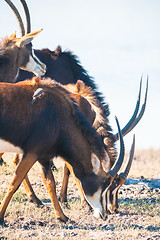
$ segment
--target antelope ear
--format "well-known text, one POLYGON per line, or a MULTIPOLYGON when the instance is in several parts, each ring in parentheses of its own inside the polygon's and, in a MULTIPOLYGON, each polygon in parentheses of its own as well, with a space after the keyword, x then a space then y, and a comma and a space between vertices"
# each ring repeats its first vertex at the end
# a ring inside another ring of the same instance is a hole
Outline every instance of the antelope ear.
POLYGON ((106 138, 105 137, 103 141, 106 146, 108 145, 108 139, 106 138))
POLYGON ((43 29, 29 33, 25 35, 19 39, 17 41, 15 45, 19 47, 22 47, 30 43, 43 29))
POLYGON ((91 154, 91 161, 93 169, 93 172, 97 175, 100 169, 100 161, 96 155, 92 153, 91 154))
POLYGON ((58 45, 55 51, 54 50, 55 55, 59 56, 62 51, 61 46, 58 45))
POLYGON ((81 80, 77 80, 76 84, 75 85, 75 89, 76 91, 75 92, 79 94, 83 93, 86 87, 83 81, 81 80))
POLYGON ((11 40, 15 38, 16 38, 16 30, 15 33, 11 34, 12 35, 8 38, 11 40))

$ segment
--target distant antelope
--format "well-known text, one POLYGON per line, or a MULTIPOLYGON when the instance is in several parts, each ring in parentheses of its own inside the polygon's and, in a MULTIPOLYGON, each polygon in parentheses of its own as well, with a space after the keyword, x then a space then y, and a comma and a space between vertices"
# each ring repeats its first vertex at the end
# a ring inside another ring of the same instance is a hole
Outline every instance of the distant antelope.
POLYGON ((86 198, 94 210, 95 217, 101 217, 105 220, 107 216, 107 192, 110 186, 121 166, 124 158, 124 144, 117 118, 116 120, 120 137, 121 150, 118 158, 113 167, 109 171, 109 157, 105 150, 100 137, 90 123, 84 116, 77 106, 67 90, 64 89, 61 85, 54 81, 34 79, 31 81, 26 81, 14 84, 8 83, 0 83, 0 152, 15 152, 22 153, 23 157, 16 169, 15 174, 5 197, 0 206, 0 220, 3 222, 6 209, 13 195, 20 185, 27 173, 37 160, 40 164, 42 169, 42 176, 46 187, 50 195, 55 212, 56 218, 62 221, 66 222, 67 218, 64 214, 60 206, 56 195, 56 191, 54 179, 50 166, 50 159, 56 156, 62 157, 66 162, 68 168, 72 167, 76 177, 80 182, 86 198), (39 86, 45 90, 45 95, 37 101, 30 105, 33 94, 39 86), (17 110, 15 113, 15 107, 17 110))

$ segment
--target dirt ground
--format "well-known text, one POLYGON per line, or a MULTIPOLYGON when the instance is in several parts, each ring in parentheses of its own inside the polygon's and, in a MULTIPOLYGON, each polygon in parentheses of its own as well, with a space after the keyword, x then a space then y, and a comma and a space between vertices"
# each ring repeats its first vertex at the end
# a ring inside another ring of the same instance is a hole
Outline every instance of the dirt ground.
MULTIPOLYGON (((38 164, 33 167, 29 173, 29 177, 33 187, 38 197, 44 202, 45 206, 41 208, 36 207, 33 203, 29 202, 21 185, 17 191, 8 207, 5 217, 5 225, 0 227, 0 240, 5 239, 13 240, 22 239, 37 239, 41 240, 50 239, 89 239, 93 240, 110 239, 114 240, 119 239, 125 239, 129 240, 134 239, 138 240, 141 239, 160 239, 160 154, 160 150, 147 149, 149 150, 137 150, 134 159, 126 184, 119 190, 119 213, 110 215, 106 221, 99 219, 98 220, 93 217, 93 213, 89 212, 81 207, 80 198, 74 181, 72 177, 70 179, 68 193, 68 206, 62 205, 64 212, 70 219, 66 224, 62 223, 57 223, 54 216, 54 212, 47 192, 42 181, 38 164)), ((6 165, 0 166, 0 202, 1 202, 5 194, 9 184, 13 176, 15 168, 12 163, 13 154, 6 154, 4 158, 6 161, 6 165)), ((54 175, 56 180, 57 192, 58 196, 61 187, 61 183, 63 172, 63 162, 58 159, 54 162, 59 171, 54 171, 54 175)))

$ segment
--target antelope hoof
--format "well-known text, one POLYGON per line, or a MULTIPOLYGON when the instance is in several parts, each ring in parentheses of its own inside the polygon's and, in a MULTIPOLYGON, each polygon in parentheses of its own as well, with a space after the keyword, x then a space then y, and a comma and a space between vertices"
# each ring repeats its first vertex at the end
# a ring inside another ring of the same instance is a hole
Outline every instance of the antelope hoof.
POLYGON ((115 209, 115 213, 118 214, 119 212, 119 210, 115 209))
POLYGON ((5 160, 4 162, 3 158, 0 158, 0 165, 5 164, 5 160))
POLYGON ((63 195, 60 194, 59 199, 60 202, 63 203, 67 203, 67 197, 63 195))
POLYGON ((36 198, 30 200, 30 202, 35 203, 37 207, 43 207, 44 205, 41 200, 36 197, 36 198))
POLYGON ((7 226, 4 221, 4 219, 0 219, 0 226, 5 227, 7 226))
POLYGON ((57 222, 62 223, 66 223, 69 219, 67 216, 63 216, 66 218, 64 219, 65 218, 61 219, 63 218, 57 218, 57 222))

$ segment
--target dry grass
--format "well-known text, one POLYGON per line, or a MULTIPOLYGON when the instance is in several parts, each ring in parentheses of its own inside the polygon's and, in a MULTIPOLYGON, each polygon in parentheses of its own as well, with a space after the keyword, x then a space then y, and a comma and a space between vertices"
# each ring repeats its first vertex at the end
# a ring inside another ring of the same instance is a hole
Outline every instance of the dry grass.
MULTIPOLYGON (((119 214, 110 215, 106 221, 95 219, 91 213, 89 213, 84 209, 81 206, 79 195, 75 184, 71 177, 70 180, 68 194, 68 201, 69 208, 62 206, 65 213, 72 221, 70 221, 66 224, 60 224, 56 222, 50 200, 42 181, 38 165, 36 164, 29 173, 29 177, 32 183, 32 185, 38 197, 46 203, 46 206, 42 208, 38 208, 32 203, 28 201, 22 185, 15 194, 7 210, 5 217, 6 226, 0 226, 0 239, 7 239, 11 240, 24 239, 90 239, 129 239, 160 239, 160 199, 159 192, 152 191, 152 189, 144 194, 141 194, 141 190, 134 193, 128 189, 130 186, 125 185, 125 193, 128 195, 120 194, 119 197, 120 201, 119 214)), ((160 150, 155 151, 151 149, 149 150, 140 150, 136 152, 135 157, 129 176, 131 178, 138 178, 142 177, 149 179, 159 179, 160 155, 160 150)), ((5 158, 7 165, 0 166, 0 202, 1 202, 7 189, 9 183, 13 176, 15 168, 11 162, 13 155, 6 153, 5 158)), ((61 184, 63 163, 57 159, 54 164, 58 167, 58 172, 54 172, 58 195, 60 190, 61 184)))
POLYGON ((142 176, 143 176, 150 179, 153 178, 157 179, 160 178, 160 150, 149 149, 144 151, 142 150, 137 150, 135 155, 131 170, 129 176, 132 177, 136 178, 142 176))

